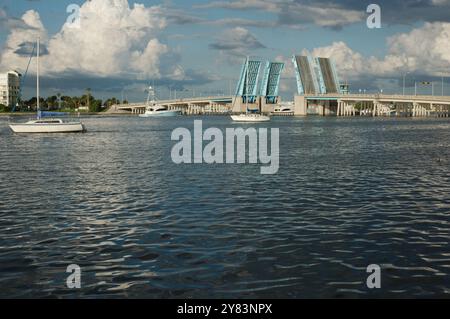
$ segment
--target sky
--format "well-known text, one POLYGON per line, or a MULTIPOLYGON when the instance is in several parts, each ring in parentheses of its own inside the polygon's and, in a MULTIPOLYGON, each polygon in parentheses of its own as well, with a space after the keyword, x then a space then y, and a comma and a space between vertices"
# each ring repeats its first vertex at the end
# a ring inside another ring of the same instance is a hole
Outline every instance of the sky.
MULTIPOLYGON (((160 98, 183 97, 234 93, 242 63, 247 55, 286 63, 280 86, 282 98, 291 101, 296 90, 295 75, 291 60, 293 54, 308 54, 333 58, 341 81, 349 83, 351 91, 402 93, 404 77, 407 92, 414 92, 415 83, 419 82, 418 93, 431 94, 433 88, 419 83, 423 81, 434 81, 435 94, 441 94, 443 81, 445 94, 450 95, 450 0, 345 0, 341 1, 323 0, 168 0, 164 1, 142 0, 0 0, 0 72, 16 70, 24 74, 36 39, 41 38, 41 75, 42 95, 79 95, 89 87, 97 98, 105 99, 113 96, 135 102, 145 100, 147 86, 154 85, 160 98), (381 28, 369 28, 367 6, 372 3, 379 5, 381 12, 381 28)), ((27 99, 35 95, 36 60, 32 58, 29 70, 23 82, 23 95, 27 99)))

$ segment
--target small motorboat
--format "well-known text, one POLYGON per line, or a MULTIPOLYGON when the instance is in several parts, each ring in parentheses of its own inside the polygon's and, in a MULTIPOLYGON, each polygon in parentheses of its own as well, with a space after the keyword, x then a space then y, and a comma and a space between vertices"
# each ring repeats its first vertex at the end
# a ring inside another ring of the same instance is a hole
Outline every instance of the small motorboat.
POLYGON ((276 107, 272 113, 272 115, 293 115, 294 113, 293 109, 290 103, 289 104, 281 105, 276 107))

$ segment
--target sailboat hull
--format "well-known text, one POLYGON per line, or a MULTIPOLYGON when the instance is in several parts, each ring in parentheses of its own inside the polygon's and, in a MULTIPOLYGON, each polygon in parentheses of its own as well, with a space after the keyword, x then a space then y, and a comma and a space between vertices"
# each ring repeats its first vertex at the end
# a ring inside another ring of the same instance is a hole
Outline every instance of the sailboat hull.
POLYGON ((14 133, 80 133, 85 131, 85 128, 83 124, 79 122, 69 123, 45 124, 30 123, 18 124, 10 124, 9 126, 14 133))
POLYGON ((251 123, 262 122, 266 122, 270 121, 270 117, 264 115, 256 114, 241 114, 239 115, 232 115, 231 117, 233 121, 238 122, 246 122, 251 123))

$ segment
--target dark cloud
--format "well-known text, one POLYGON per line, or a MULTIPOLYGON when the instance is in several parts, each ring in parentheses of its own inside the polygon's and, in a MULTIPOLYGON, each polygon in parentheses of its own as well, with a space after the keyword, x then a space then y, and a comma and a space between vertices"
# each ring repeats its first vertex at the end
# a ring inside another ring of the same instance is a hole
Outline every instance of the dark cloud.
POLYGON ((172 8, 164 8, 164 16, 166 17, 170 24, 182 25, 197 24, 206 25, 229 26, 251 26, 265 28, 269 28, 274 26, 273 22, 262 20, 256 20, 240 18, 232 18, 214 19, 214 20, 206 18, 191 14, 187 12, 172 8))
POLYGON ((262 49, 267 47, 259 41, 255 36, 246 29, 241 27, 237 27, 232 29, 226 30, 221 36, 217 38, 215 42, 210 44, 209 47, 210 49, 224 51, 234 51, 262 49))
MULTIPOLYGON (((14 50, 14 53, 20 56, 24 56, 27 57, 31 55, 32 53, 36 55, 36 50, 35 45, 37 44, 33 42, 24 42, 19 45, 17 49, 14 50)), ((40 56, 48 55, 50 53, 49 52, 47 48, 44 44, 40 44, 40 51, 39 49, 40 56)))
POLYGON ((192 15, 183 11, 172 9, 166 9, 165 12, 165 16, 171 24, 183 25, 192 24, 196 24, 205 23, 207 20, 203 18, 192 15))
MULTIPOLYGON (((120 91, 125 87, 140 84, 146 86, 155 81, 159 86, 172 88, 182 90, 187 86, 198 85, 203 85, 211 82, 211 77, 207 74, 189 69, 185 71, 185 76, 183 80, 176 80, 169 78, 151 78, 139 80, 130 78, 116 77, 99 77, 91 75, 78 73, 74 71, 61 73, 56 77, 51 77, 44 75, 40 77, 40 82, 42 90, 48 90, 66 92, 70 95, 70 92, 75 91, 84 90, 89 87, 94 91, 111 92, 111 96, 120 91)), ((23 86, 34 95, 35 83, 35 74, 29 74, 23 81, 23 86)))
POLYGON ((297 0, 296 3, 310 3, 319 4, 324 7, 337 6, 344 9, 353 10, 359 10, 365 12, 369 4, 374 3, 380 5, 382 14, 382 22, 389 24, 413 24, 420 21, 431 22, 450 22, 450 1, 442 0, 388 0, 368 1, 352 0, 332 1, 324 0, 304 1, 297 0))
POLYGON ((450 22, 450 1, 446 0, 380 0, 376 1, 352 0, 341 0, 337 1, 329 0, 280 0, 276 1, 270 0, 235 0, 231 1, 213 1, 205 5, 198 6, 202 8, 221 8, 239 11, 246 10, 262 11, 272 13, 276 15, 276 24, 280 26, 285 26, 297 28, 305 27, 305 25, 312 24, 334 29, 342 29, 342 27, 356 23, 364 23, 366 17, 370 14, 366 12, 368 5, 375 3, 380 5, 382 14, 382 23, 387 24, 413 24, 419 22, 450 22))

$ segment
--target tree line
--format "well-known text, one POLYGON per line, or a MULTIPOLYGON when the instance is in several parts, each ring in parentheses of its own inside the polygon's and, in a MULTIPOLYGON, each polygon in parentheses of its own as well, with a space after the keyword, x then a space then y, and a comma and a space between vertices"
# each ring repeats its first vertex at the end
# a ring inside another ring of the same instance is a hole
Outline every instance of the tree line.
MULTIPOLYGON (((74 112, 82 107, 84 110, 87 106, 89 112, 101 112, 108 109, 111 105, 123 103, 127 105, 127 101, 121 101, 114 97, 107 99, 108 100, 96 99, 92 94, 85 94, 81 96, 68 96, 54 95, 46 98, 40 97, 40 109, 43 110, 53 111, 74 112)), ((21 101, 15 111, 19 112, 36 111, 37 105, 37 97, 33 97, 30 99, 21 101)), ((0 112, 12 112, 11 108, 4 105, 0 104, 0 112)))

